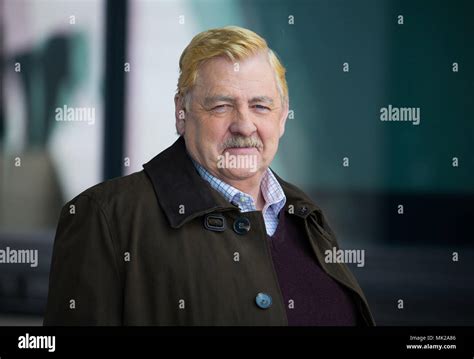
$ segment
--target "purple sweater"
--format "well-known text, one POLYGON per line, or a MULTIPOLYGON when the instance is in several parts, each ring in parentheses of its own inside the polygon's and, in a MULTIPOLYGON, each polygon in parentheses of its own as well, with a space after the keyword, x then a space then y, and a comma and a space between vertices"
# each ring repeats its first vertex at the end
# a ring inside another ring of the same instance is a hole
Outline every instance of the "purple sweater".
POLYGON ((271 237, 267 236, 270 246, 273 260, 279 283, 285 303, 289 326, 327 326, 331 325, 342 326, 352 326, 357 325, 357 316, 354 301, 354 297, 349 294, 350 290, 342 286, 323 271, 318 262, 305 233, 302 219, 288 215, 283 209, 280 213, 279 223, 276 231, 271 237), (292 299, 295 308, 289 308, 292 299))

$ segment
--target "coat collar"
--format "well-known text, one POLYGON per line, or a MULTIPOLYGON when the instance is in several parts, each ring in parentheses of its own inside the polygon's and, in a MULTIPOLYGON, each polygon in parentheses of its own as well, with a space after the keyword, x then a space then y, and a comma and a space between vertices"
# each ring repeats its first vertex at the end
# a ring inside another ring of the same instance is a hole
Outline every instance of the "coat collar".
MULTIPOLYGON (((181 135, 174 144, 159 154, 143 166, 153 186, 158 201, 173 228, 177 228, 194 218, 215 211, 238 210, 236 206, 228 202, 202 178, 196 170, 186 150, 184 139, 181 135)), ((287 199, 284 209, 290 213, 305 218, 315 211, 320 212, 320 210, 307 195, 294 186, 282 180, 272 171, 282 187, 287 199)))

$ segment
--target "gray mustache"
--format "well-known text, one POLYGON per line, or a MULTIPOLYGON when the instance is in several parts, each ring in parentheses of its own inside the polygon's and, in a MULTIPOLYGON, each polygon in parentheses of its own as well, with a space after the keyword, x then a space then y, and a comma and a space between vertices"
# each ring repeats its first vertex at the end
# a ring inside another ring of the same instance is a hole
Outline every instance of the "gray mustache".
POLYGON ((226 140, 223 144, 224 149, 231 148, 251 147, 255 147, 259 148, 263 147, 263 143, 262 142, 259 138, 253 137, 233 136, 226 140))

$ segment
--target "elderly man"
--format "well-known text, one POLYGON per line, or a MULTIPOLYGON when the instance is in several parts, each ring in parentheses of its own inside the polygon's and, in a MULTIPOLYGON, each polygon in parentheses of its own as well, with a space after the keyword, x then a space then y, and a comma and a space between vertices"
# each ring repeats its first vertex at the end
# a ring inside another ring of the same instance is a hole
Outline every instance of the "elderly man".
POLYGON ((60 216, 54 247, 45 325, 363 325, 374 325, 366 299, 356 280, 343 263, 325 263, 324 252, 339 247, 320 209, 301 190, 279 178, 269 167, 277 151, 279 140, 284 133, 288 109, 288 93, 284 68, 263 38, 251 31, 237 27, 224 27, 203 32, 194 37, 180 58, 180 75, 175 99, 177 132, 180 136, 174 144, 144 165, 144 171, 103 183, 87 190, 65 205, 60 216))

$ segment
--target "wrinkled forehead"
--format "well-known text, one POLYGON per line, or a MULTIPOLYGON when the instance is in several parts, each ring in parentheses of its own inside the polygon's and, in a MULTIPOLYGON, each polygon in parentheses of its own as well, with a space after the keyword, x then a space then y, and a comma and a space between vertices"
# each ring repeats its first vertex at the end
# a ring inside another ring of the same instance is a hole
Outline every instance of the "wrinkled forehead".
POLYGON ((200 97, 211 97, 224 96, 236 98, 246 98, 263 97, 272 98, 278 95, 275 75, 266 55, 261 53, 241 60, 232 61, 225 57, 219 57, 208 60, 200 66, 193 92, 200 97))

